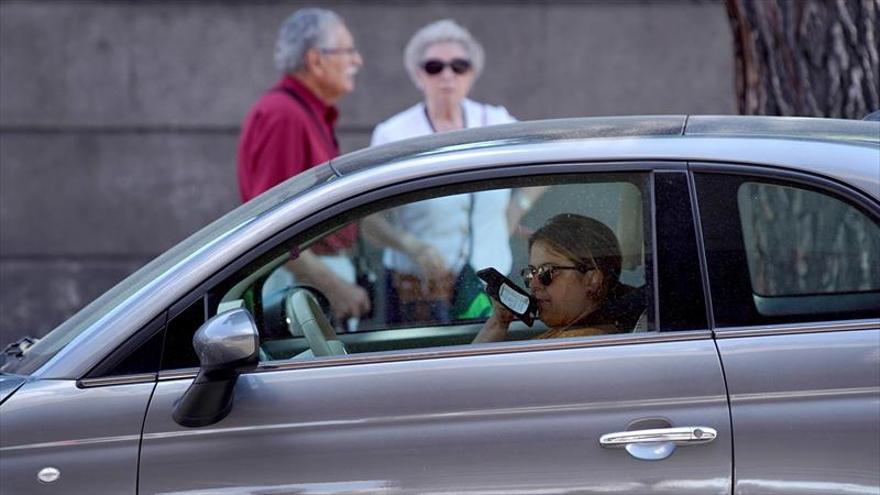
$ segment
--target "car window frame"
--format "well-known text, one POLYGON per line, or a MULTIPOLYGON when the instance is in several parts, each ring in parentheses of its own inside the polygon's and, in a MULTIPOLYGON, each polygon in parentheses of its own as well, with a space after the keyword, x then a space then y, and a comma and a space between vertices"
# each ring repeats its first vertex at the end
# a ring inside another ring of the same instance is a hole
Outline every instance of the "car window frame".
MULTIPOLYGON (((695 189, 698 181, 698 175, 719 175, 738 176, 747 182, 751 180, 793 187, 800 187, 824 194, 841 201, 845 204, 856 207, 876 222, 880 222, 880 201, 876 200, 864 192, 839 180, 819 174, 793 170, 777 166, 734 163, 736 162, 689 162, 688 167, 695 189)), ((701 216, 704 208, 699 204, 699 197, 695 194, 695 211, 698 217, 699 236, 701 244, 701 255, 704 259, 710 312, 710 327, 717 338, 731 338, 739 336, 754 336, 823 331, 844 331, 867 328, 878 328, 876 318, 825 319, 819 316, 814 320, 787 322, 760 322, 720 326, 716 320, 716 306, 721 299, 712 295, 713 289, 709 256, 701 216)), ((752 282, 746 265, 745 277, 750 288, 752 282)), ((744 258, 746 253, 744 243, 740 238, 739 242, 744 258)), ((736 215, 735 221, 739 226, 740 216, 736 215)))
MULTIPOLYGON (((651 259, 652 287, 656 317, 657 294, 656 213, 654 193, 654 173, 662 171, 674 171, 686 174, 689 166, 685 160, 641 160, 609 161, 605 160, 531 164, 506 167, 491 167, 441 174, 404 181, 348 198, 317 214, 289 226, 270 236, 204 281, 168 308, 166 325, 163 331, 167 332, 171 322, 192 304, 201 298, 207 320, 207 302, 215 288, 242 268, 264 256, 271 256, 273 251, 289 240, 321 226, 341 213, 358 210, 370 204, 375 204, 394 196, 443 187, 483 181, 526 179, 533 176, 545 176, 642 173, 647 175, 649 191, 644 200, 650 203, 650 217, 645 218, 646 225, 650 220, 653 254, 651 259)), ((636 343, 701 339, 712 336, 709 328, 696 328, 692 330, 656 331, 641 333, 615 334, 587 339, 504 342, 443 348, 408 349, 347 356, 343 358, 323 358, 294 362, 262 362, 255 372, 283 369, 314 368, 371 362, 386 362, 473 355, 496 354, 565 348, 575 348, 636 343)), ((194 376, 198 367, 163 369, 159 365, 158 380, 162 381, 194 376)), ((683 222, 695 222, 692 217, 683 222)))
POLYGON ((77 380, 78 387, 83 388, 113 384, 123 384, 151 382, 157 381, 165 344, 167 317, 167 311, 162 311, 155 317, 104 358, 81 378, 77 380), (155 360, 152 369, 141 373, 121 374, 115 372, 124 361, 139 352, 156 353, 150 358, 155 360), (148 349, 154 339, 159 339, 159 349, 148 349))

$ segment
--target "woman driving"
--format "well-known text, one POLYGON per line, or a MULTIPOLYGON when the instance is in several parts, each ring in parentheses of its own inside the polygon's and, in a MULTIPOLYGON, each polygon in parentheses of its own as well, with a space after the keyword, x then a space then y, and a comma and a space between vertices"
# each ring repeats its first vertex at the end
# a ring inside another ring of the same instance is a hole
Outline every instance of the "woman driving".
MULTIPOLYGON (((522 272, 526 285, 537 302, 538 317, 550 329, 534 338, 539 339, 587 336, 632 331, 645 307, 644 295, 639 290, 619 282, 621 267, 621 251, 616 237, 611 229, 595 219, 575 214, 561 214, 554 217, 529 237, 529 264, 522 272)), ((473 342, 493 342, 506 340, 509 326, 515 316, 493 298, 493 315, 487 320, 473 342)))

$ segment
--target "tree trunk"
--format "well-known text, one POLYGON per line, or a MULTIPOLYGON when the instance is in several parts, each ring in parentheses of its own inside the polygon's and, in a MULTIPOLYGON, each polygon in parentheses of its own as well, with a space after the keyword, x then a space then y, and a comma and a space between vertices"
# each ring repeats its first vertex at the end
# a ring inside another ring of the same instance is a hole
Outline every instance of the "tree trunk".
POLYGON ((872 111, 880 109, 880 57, 877 52, 880 38, 880 0, 726 0, 735 46, 735 68, 738 105, 740 114, 827 117, 860 119, 872 111))
MULTIPOLYGON (((860 119, 880 107, 878 44, 880 40, 880 0, 726 0, 735 46, 736 89, 740 114, 752 115, 804 116, 860 119)), ((879 273, 877 226, 853 209, 819 194, 805 190, 766 184, 749 184, 741 193, 740 199, 745 230, 752 231, 750 269, 754 292, 768 296, 876 290, 876 278, 879 273)))

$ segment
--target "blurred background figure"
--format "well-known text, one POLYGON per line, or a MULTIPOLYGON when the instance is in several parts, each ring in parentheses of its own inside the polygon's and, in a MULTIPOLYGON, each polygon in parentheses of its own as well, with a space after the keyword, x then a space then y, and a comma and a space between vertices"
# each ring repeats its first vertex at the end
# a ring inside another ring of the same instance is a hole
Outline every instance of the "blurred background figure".
MULTIPOLYGON (((509 243, 510 224, 517 222, 522 212, 511 211, 531 204, 531 196, 511 203, 511 190, 494 190, 434 199, 406 205, 388 212, 384 217, 398 232, 396 237, 403 240, 404 249, 386 249, 383 258, 386 274, 387 301, 386 318, 390 323, 434 320, 443 322, 458 318, 482 317, 491 307, 489 301, 476 301, 483 294, 473 269, 492 266, 505 273, 510 272, 512 259, 509 243), (418 239, 427 244, 427 248, 419 250, 405 247, 418 239)), ((472 86, 483 70, 485 57, 483 48, 466 29, 449 19, 432 22, 415 33, 404 49, 404 65, 413 83, 423 94, 424 100, 377 125, 372 135, 371 146, 422 135, 512 122, 516 121, 504 107, 477 102, 467 98, 472 86)))
MULTIPOLYGON (((335 132, 335 124, 339 113, 334 103, 355 89, 355 76, 362 65, 362 59, 344 22, 335 12, 322 9, 302 9, 289 16, 281 25, 275 49, 275 65, 282 74, 281 79, 254 104, 244 121, 238 151, 238 175, 241 198, 245 202, 289 178, 340 155, 335 132)), ((355 284, 355 269, 348 255, 353 248, 358 234, 356 225, 350 225, 314 245, 291 260, 267 281, 264 291, 278 290, 292 283, 288 270, 299 284, 313 285, 328 296, 334 316, 339 320, 362 315, 370 310, 370 301, 364 289, 355 284)))

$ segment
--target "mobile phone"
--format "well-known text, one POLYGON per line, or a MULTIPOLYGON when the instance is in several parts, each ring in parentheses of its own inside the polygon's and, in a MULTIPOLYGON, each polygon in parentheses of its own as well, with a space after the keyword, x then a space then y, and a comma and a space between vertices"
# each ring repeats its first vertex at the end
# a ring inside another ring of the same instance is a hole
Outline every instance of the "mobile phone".
POLYGON ((537 302, 528 292, 517 286, 514 282, 494 268, 489 267, 476 272, 477 277, 486 283, 485 291, 491 297, 498 301, 518 318, 531 328, 537 313, 537 302))

